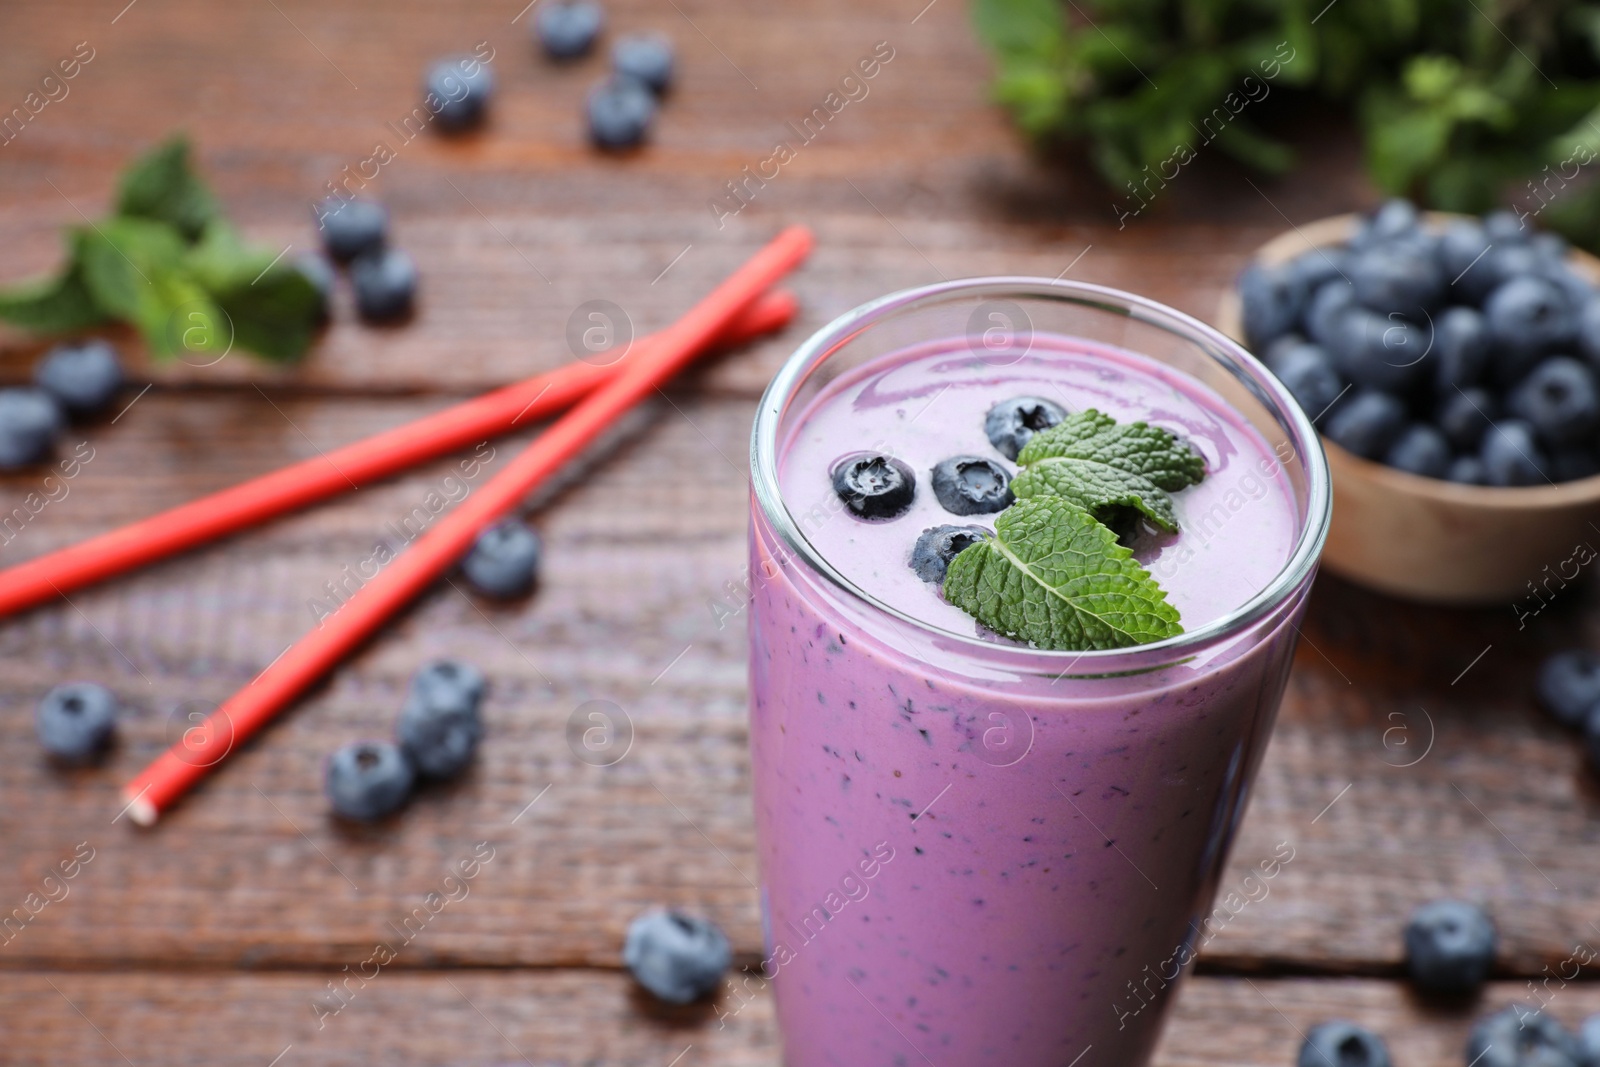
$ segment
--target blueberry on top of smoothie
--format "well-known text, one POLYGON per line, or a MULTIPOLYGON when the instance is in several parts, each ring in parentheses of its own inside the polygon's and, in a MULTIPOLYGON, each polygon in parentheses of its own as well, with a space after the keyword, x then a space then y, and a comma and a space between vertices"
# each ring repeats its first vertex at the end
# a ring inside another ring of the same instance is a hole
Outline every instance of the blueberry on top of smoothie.
POLYGON ((951 560, 964 549, 990 535, 992 531, 980 526, 943 525, 926 529, 916 541, 910 557, 910 566, 922 581, 938 584, 943 582, 951 560))
POLYGON ((957 515, 968 515, 998 512, 1012 503, 1013 497, 1010 486, 1011 475, 999 464, 984 458, 972 456, 957 456, 941 461, 932 468, 931 484, 936 497, 945 510, 957 515))
POLYGON ((863 452, 849 455, 837 462, 831 472, 832 486, 851 513, 865 520, 885 520, 897 517, 910 507, 915 495, 915 477, 908 466, 896 458, 876 453, 863 452))
POLYGON ((1009 460, 1015 460, 1034 433, 1058 425, 1067 415, 1061 406, 1049 400, 1034 396, 1021 396, 999 402, 990 409, 985 419, 985 433, 996 449, 1009 460))

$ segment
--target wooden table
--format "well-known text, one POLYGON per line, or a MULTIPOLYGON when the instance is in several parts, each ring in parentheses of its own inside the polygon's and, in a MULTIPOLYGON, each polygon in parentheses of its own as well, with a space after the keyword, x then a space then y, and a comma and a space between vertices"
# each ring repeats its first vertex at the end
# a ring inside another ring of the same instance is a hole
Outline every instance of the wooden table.
MULTIPOLYGON (((83 429, 95 458, 6 545, 0 561, 18 561, 563 361, 566 316, 585 299, 615 300, 642 330, 665 324, 787 220, 814 226, 820 247, 796 281, 803 321, 681 385, 586 467, 533 503, 549 552, 543 588, 529 603, 493 608, 442 584, 149 833, 117 820, 119 783, 313 623, 310 601, 433 492, 451 493, 454 462, 442 462, 0 625, 0 910, 20 906, 56 862, 93 849, 68 891, 0 946, 0 1063, 283 1063, 776 1064, 777 1034, 766 998, 720 1027, 709 1007, 664 1011, 635 994, 617 959, 626 922, 654 901, 702 910, 726 927, 746 963, 759 949, 746 735, 743 617, 718 618, 744 570, 747 434, 756 394, 799 336, 866 297, 945 276, 999 273, 1070 276, 1130 288, 1205 317, 1252 247, 1286 226, 1372 201, 1345 127, 1304 129, 1302 179, 1268 184, 1202 156, 1146 215, 1118 230, 1107 191, 1074 165, 1033 162, 984 97, 988 67, 957 0, 609 3, 614 29, 661 29, 678 43, 683 74, 648 152, 610 160, 584 146, 579 107, 601 61, 556 69, 533 56, 520 0, 477 2, 13 0, 0 9, 0 111, 19 103, 50 66, 87 40, 95 58, 0 154, 0 226, 9 280, 52 266, 60 227, 106 209, 115 168, 175 127, 189 130, 228 209, 256 241, 310 247, 309 201, 383 141, 396 153, 367 191, 386 200, 424 279, 420 315, 404 329, 362 328, 341 290, 333 327, 303 367, 278 371, 235 355, 212 367, 135 365, 152 387, 114 421, 83 429), (320 792, 320 762, 341 742, 389 732, 405 680, 421 660, 442 654, 471 658, 491 674, 490 741, 465 782, 423 794, 401 818, 361 831, 334 824, 320 792), (63 774, 46 767, 32 737, 31 708, 46 688, 69 677, 103 680, 129 703, 120 746, 103 768, 63 774), (500 91, 489 130, 462 141, 395 136, 428 59, 492 45, 500 91), (894 55, 869 86, 721 227, 711 205, 883 41, 894 55), (494 852, 481 874, 335 1016, 319 1019, 312 1003, 370 954, 481 841, 494 852), (591 698, 619 704, 636 732, 628 758, 604 770, 577 761, 565 742, 569 716, 591 698)), ((1594 613, 1557 604, 1519 632, 1510 606, 1466 614, 1410 607, 1322 578, 1284 708, 1225 886, 1288 840, 1295 860, 1209 944, 1158 1056, 1161 1064, 1289 1064, 1307 1026, 1340 1015, 1375 1026, 1409 1067, 1457 1063, 1473 1009, 1424 1005, 1400 979, 1400 925, 1416 903, 1448 894, 1488 903, 1504 938, 1496 981, 1476 1011, 1505 1002, 1583 946, 1599 943, 1600 797, 1575 744, 1531 707, 1530 674, 1543 650, 1595 635, 1594 613)), ((1552 982, 1552 1012, 1570 1024, 1600 1006, 1600 990, 1552 982)), ((21 380, 39 348, 7 333, 0 374, 21 380)), ((20 505, 41 475, 0 479, 0 510, 20 505)))

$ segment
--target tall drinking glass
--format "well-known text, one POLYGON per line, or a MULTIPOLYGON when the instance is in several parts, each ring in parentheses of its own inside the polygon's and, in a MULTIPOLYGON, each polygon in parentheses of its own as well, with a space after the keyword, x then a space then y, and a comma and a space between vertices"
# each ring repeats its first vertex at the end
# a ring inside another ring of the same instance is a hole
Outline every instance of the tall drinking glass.
POLYGON ((1239 346, 1200 322, 1155 302, 1098 286, 1023 278, 963 280, 890 295, 844 314, 802 345, 768 387, 753 427, 751 549, 751 742, 766 949, 761 974, 772 981, 788 1067, 931 1064, 937 1067, 1134 1067, 1147 1063, 1178 982, 1190 965, 1279 705, 1331 508, 1327 472, 1315 431, 1281 384, 1239 346), (1185 633, 1156 643, 1115 651, 1049 652, 985 634, 912 574, 907 553, 919 530, 933 523, 993 520, 938 517, 924 462, 897 448, 985 449, 982 411, 992 402, 1051 388, 1066 409, 1097 405, 1185 429, 1209 465, 1177 536, 1152 541, 1139 557, 1184 610, 1185 633), (827 471, 794 467, 832 449, 850 453, 875 418, 890 427, 878 449, 904 458, 919 479, 917 508, 903 527, 862 521, 828 498, 827 471))

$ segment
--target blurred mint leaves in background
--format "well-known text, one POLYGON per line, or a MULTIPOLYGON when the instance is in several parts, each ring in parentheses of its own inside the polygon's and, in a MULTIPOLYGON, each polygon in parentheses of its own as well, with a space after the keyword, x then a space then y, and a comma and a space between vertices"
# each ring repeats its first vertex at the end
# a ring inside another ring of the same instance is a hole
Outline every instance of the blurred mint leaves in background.
POLYGON ((155 359, 169 358, 180 353, 222 353, 235 344, 275 362, 299 359, 314 339, 324 300, 314 284, 291 262, 276 261, 274 251, 244 244, 222 214, 215 197, 190 167, 188 141, 178 136, 137 159, 122 175, 114 214, 95 223, 66 229, 67 261, 56 275, 0 290, 0 319, 37 333, 70 332, 117 321, 137 328, 155 359))
POLYGON ((1291 150, 1266 129, 1293 121, 1296 112, 1317 98, 1348 109, 1362 130, 1369 173, 1388 194, 1413 196, 1439 209, 1478 213, 1503 203, 1593 249, 1600 244, 1600 4, 1567 0, 1084 0, 973 0, 977 33, 998 60, 994 94, 1035 142, 1082 142, 1095 166, 1117 192, 1166 179, 1207 144, 1258 170, 1282 174, 1294 165, 1291 150))

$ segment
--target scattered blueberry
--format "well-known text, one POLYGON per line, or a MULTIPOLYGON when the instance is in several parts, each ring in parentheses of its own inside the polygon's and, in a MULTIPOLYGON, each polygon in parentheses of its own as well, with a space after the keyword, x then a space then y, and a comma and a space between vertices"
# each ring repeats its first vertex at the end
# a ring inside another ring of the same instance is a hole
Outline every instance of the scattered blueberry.
POLYGON ((124 379, 116 350, 109 342, 99 339, 63 343, 52 348, 36 368, 34 378, 37 385, 55 398, 66 412, 77 417, 99 413, 113 400, 124 379))
POLYGON ((1593 373, 1587 366, 1573 358, 1556 356, 1542 362, 1508 395, 1507 408, 1512 414, 1531 423, 1542 440, 1549 445, 1569 444, 1591 436, 1600 425, 1600 391, 1593 373))
POLYGON ((946 511, 963 516, 1000 511, 1012 503, 1013 497, 1010 487, 1010 474, 997 463, 984 458, 972 456, 957 456, 941 461, 931 469, 931 486, 936 498, 946 511))
POLYGON ((399 809, 408 798, 413 787, 415 775, 412 765, 397 746, 388 742, 362 741, 341 746, 329 759, 325 779, 325 791, 336 814, 348 819, 366 821, 379 819, 399 809))
POLYGON ((428 71, 424 89, 440 103, 434 119, 444 132, 459 132, 480 124, 486 115, 494 84, 493 76, 488 66, 474 56, 461 56, 438 61, 428 71))
POLYGON ((1425 477, 1443 478, 1449 470, 1452 455, 1449 443, 1438 429, 1424 423, 1414 423, 1405 429, 1383 457, 1383 462, 1390 467, 1425 477))
POLYGON ((1392 1067, 1392 1062, 1385 1043, 1374 1033, 1354 1023, 1336 1019, 1313 1027, 1306 1036, 1297 1058, 1297 1067, 1392 1067))
POLYGON ((943 583, 950 562, 963 550, 993 534, 989 529, 977 526, 942 525, 925 530, 914 543, 909 564, 922 581, 936 584, 943 583))
POLYGON ((634 79, 626 77, 612 77, 594 87, 587 98, 587 108, 589 131, 592 140, 599 148, 618 150, 636 147, 646 139, 657 109, 655 97, 642 85, 634 79))
POLYGON ((1420 328, 1395 313, 1387 316, 1362 308, 1350 308, 1339 316, 1328 349, 1336 367, 1344 377, 1363 387, 1391 392, 1403 392, 1428 372, 1423 362, 1428 351, 1428 339, 1420 328))
POLYGON ((674 73, 674 55, 671 43, 663 36, 647 34, 633 34, 617 39, 612 50, 612 67, 615 74, 635 79, 658 96, 670 87, 674 73))
POLYGON ((388 209, 373 201, 361 199, 344 200, 338 197, 330 197, 323 200, 315 212, 322 235, 324 247, 329 257, 336 262, 345 263, 362 254, 372 252, 382 247, 386 239, 388 223, 388 209))
POLYGON ((1498 403, 1487 390, 1475 385, 1445 395, 1440 401, 1434 420, 1451 444, 1462 451, 1476 451, 1480 446, 1484 435, 1500 412, 1498 403))
POLYGON ((1476 1067, 1584 1067, 1581 1050, 1576 1038, 1563 1028, 1559 1022, 1532 1005, 1513 1005, 1476 1021, 1470 1033, 1465 1053, 1466 1061, 1476 1067))
POLYGON ((985 418, 985 433, 996 449, 1008 459, 1014 460, 1035 432, 1051 428, 1065 419, 1067 413, 1060 405, 1050 400, 1032 396, 1024 396, 1002 401, 990 409, 985 418))
POLYGON ((1475 385, 1483 378, 1491 355, 1490 337, 1483 315, 1475 309, 1462 306, 1446 308, 1433 319, 1433 346, 1430 354, 1434 357, 1434 379, 1436 388, 1442 392, 1475 385))
POLYGON ((1546 484, 1550 481, 1545 471, 1550 462, 1537 442, 1531 425, 1521 420, 1505 419, 1493 425, 1485 435, 1480 454, 1484 464, 1487 483, 1496 486, 1525 486, 1546 484))
POLYGON ((674 1004, 687 1004, 717 989, 731 962, 731 946, 725 934, 710 921, 673 910, 652 910, 637 917, 628 927, 622 960, 638 983, 661 1000, 674 1004))
POLYGON ((1314 291, 1307 307, 1304 318, 1306 330, 1311 339, 1326 348, 1333 342, 1341 319, 1345 311, 1355 305, 1354 289, 1350 283, 1342 279, 1335 279, 1324 283, 1314 291))
POLYGON ((492 525, 481 532, 459 566, 464 577, 481 594, 498 599, 511 599, 527 595, 533 588, 541 553, 541 545, 537 534, 523 522, 515 519, 506 519, 492 525))
POLYGON ((857 453, 844 458, 835 465, 831 473, 833 489, 849 510, 858 517, 867 520, 888 520, 902 514, 912 503, 915 493, 915 476, 903 462, 895 458, 874 453, 857 453))
POLYGON ((1406 406, 1395 397, 1382 392, 1366 391, 1349 396, 1324 422, 1326 436, 1350 452, 1368 459, 1379 459, 1397 440, 1407 425, 1406 406))
POLYGON ((63 417, 57 401, 44 390, 26 387, 0 389, 0 470, 15 469, 39 462, 48 456, 63 426, 63 417))
POLYGON ((94 683, 81 682, 56 686, 48 692, 37 706, 35 720, 38 739, 47 753, 61 763, 75 765, 90 764, 105 751, 114 729, 118 705, 117 698, 106 688, 94 683))
POLYGON ((1252 263, 1241 275, 1238 282, 1244 331, 1253 349, 1260 349, 1277 337, 1293 328, 1303 311, 1306 300, 1306 289, 1296 271, 1289 265, 1270 267, 1252 263))
POLYGON ((1459 484, 1474 485, 1487 485, 1487 479, 1483 461, 1475 455, 1458 456, 1453 460, 1446 474, 1446 479, 1459 484))
POLYGON ((1436 306, 1444 296, 1447 281, 1435 259, 1414 249, 1376 246, 1352 256, 1347 272, 1353 285, 1357 302, 1382 315, 1398 313, 1420 321, 1423 312, 1436 306))
POLYGON ((1413 982, 1425 992, 1447 994, 1472 992, 1485 981, 1494 962, 1497 940, 1495 927, 1486 913, 1477 905, 1453 900, 1438 900, 1421 905, 1414 911, 1404 930, 1408 972, 1413 982))
POLYGON ((397 722, 397 733, 401 749, 418 774, 432 778, 450 778, 462 772, 470 763, 483 733, 480 711, 481 689, 475 694, 469 687, 436 685, 436 678, 421 685, 415 678, 397 722))
POLYGON ((547 1, 538 8, 534 21, 536 35, 546 54, 555 59, 571 59, 587 54, 600 34, 604 20, 602 7, 593 0, 572 0, 568 2, 551 2, 547 1))
POLYGON ((1600 654, 1584 649, 1572 649, 1553 654, 1544 660, 1537 675, 1536 690, 1540 705, 1563 725, 1574 728, 1582 726, 1592 709, 1600 704, 1600 654))
POLYGON ((413 695, 434 704, 447 705, 463 702, 476 706, 480 703, 487 689, 487 682, 482 672, 470 664, 458 660, 442 659, 429 662, 416 672, 411 681, 408 699, 413 695))
POLYGON ((1576 322, 1564 294, 1551 283, 1541 278, 1525 276, 1513 278, 1495 289, 1486 300, 1484 310, 1490 335, 1497 349, 1496 376, 1503 384, 1510 384, 1533 367, 1540 355, 1556 347, 1572 342, 1576 336, 1576 322))
POLYGON ((1272 369, 1308 416, 1315 420, 1325 416, 1347 387, 1322 348, 1309 344, 1301 344, 1282 352, 1272 369))
POLYGON ((399 249, 384 248, 357 258, 351 266, 351 275, 358 311, 363 319, 376 323, 389 322, 403 318, 412 311, 418 277, 415 265, 410 256, 399 249))

